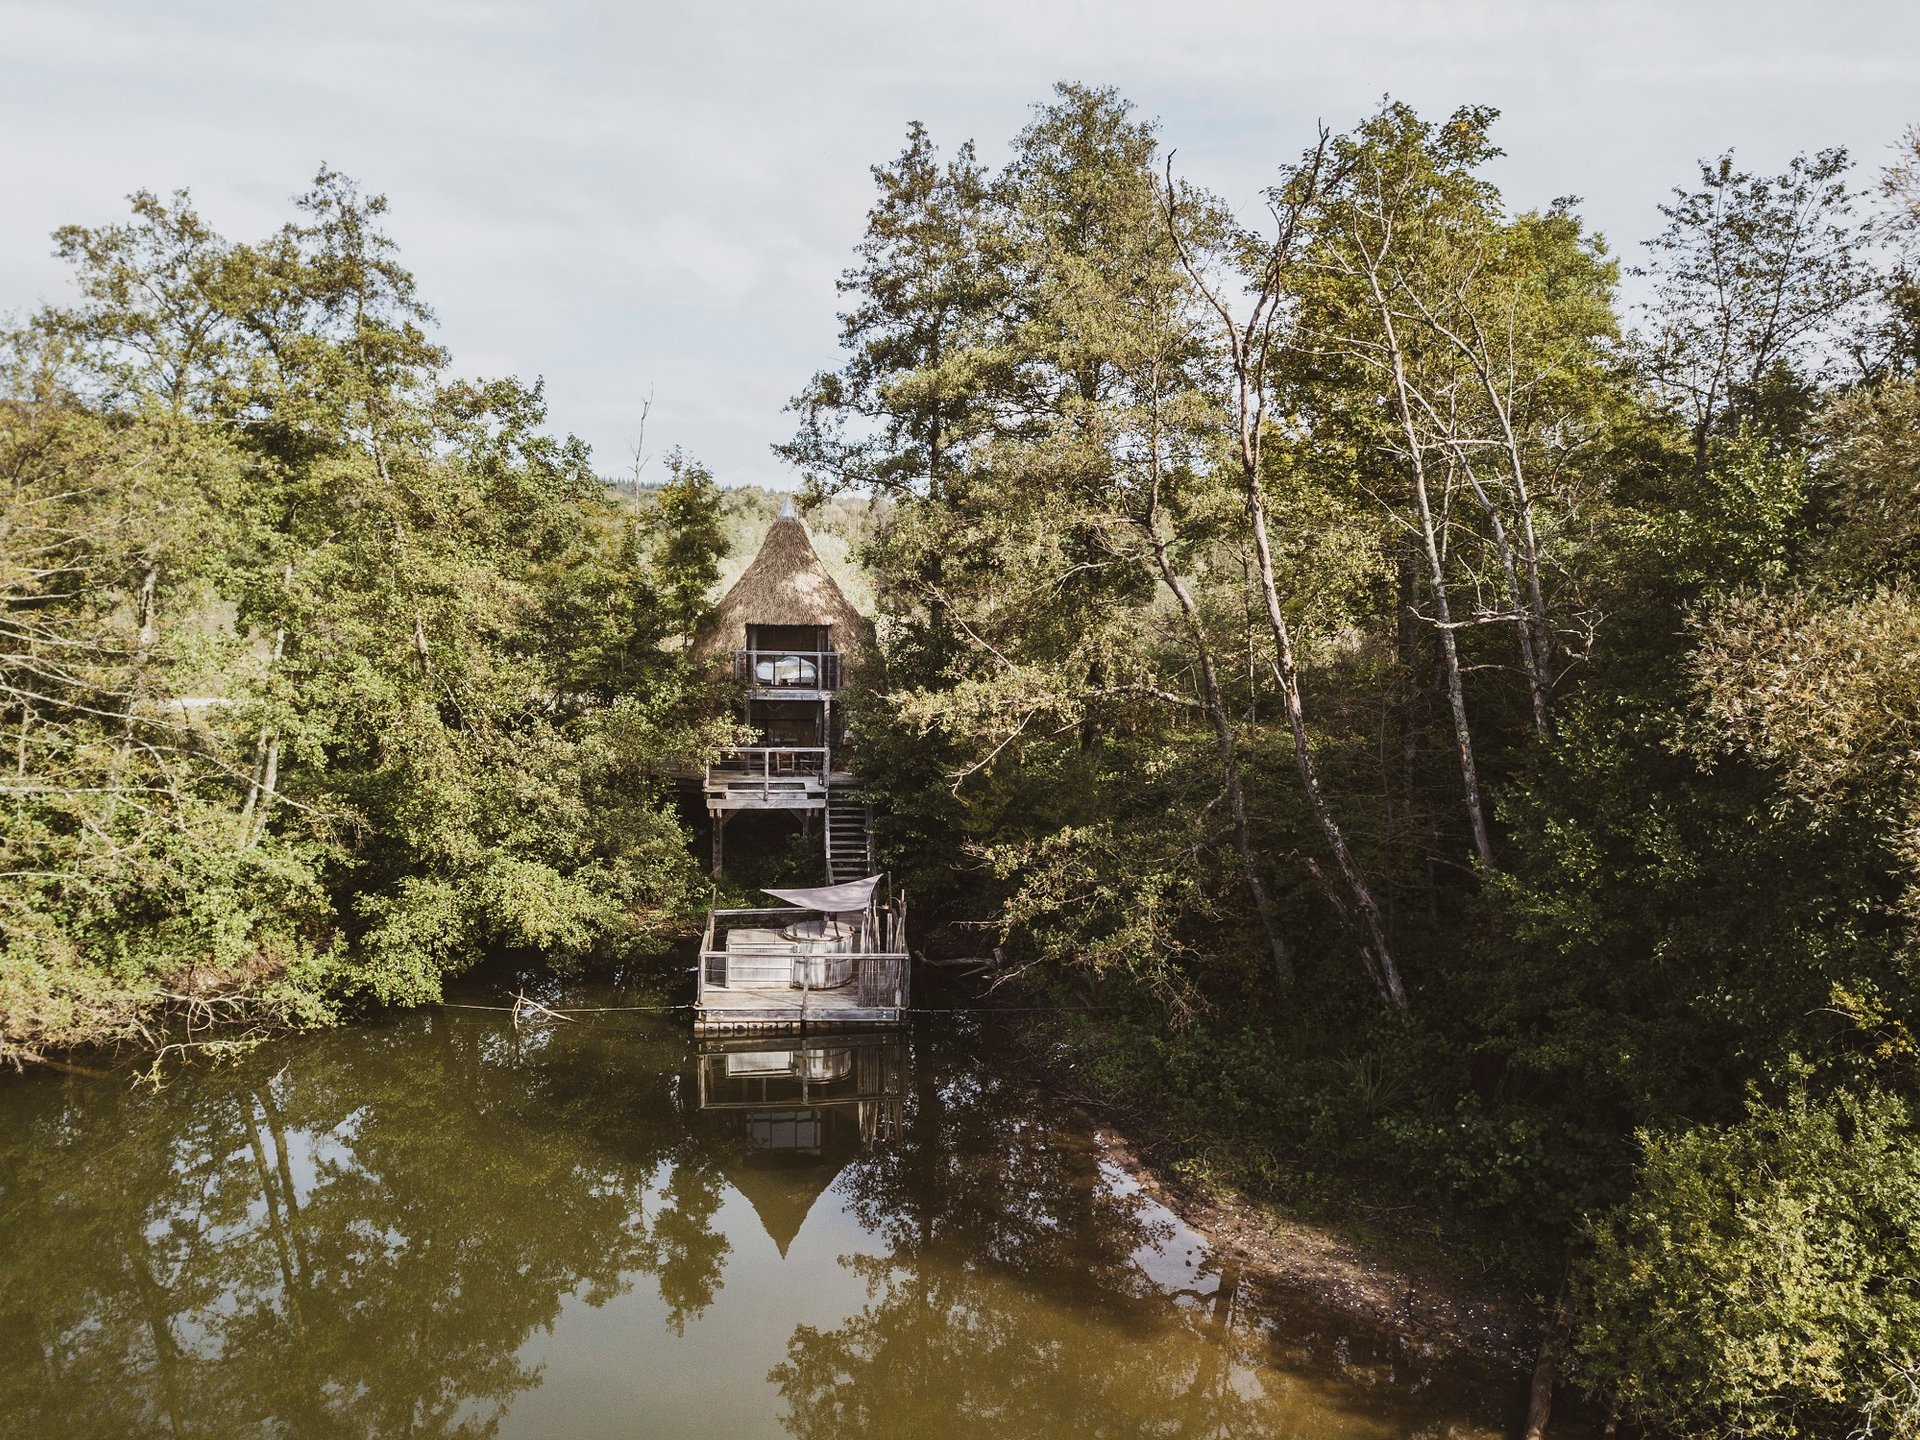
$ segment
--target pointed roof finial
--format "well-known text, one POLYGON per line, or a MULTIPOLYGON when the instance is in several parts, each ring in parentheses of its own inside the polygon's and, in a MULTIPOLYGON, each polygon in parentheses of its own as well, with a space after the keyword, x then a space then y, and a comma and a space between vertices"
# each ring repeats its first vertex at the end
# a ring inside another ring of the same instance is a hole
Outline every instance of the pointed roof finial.
POLYGON ((779 513, 779 519, 791 519, 796 518, 796 511, 792 500, 790 497, 785 500, 779 513))

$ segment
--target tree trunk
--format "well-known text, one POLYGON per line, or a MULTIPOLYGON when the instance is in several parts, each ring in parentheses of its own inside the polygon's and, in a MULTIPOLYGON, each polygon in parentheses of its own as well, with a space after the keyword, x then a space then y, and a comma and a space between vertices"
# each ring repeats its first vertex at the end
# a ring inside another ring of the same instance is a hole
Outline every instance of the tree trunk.
MULTIPOLYGON (((1169 161, 1164 207, 1169 233, 1192 284, 1221 321, 1230 354, 1236 391, 1233 404, 1241 478, 1259 566, 1262 596, 1275 647, 1275 667, 1306 798, 1365 922, 1368 938, 1361 944, 1362 958, 1384 999, 1398 1009, 1408 1005, 1404 987, 1388 947, 1380 912, 1322 792, 1308 739, 1290 632, 1277 595, 1261 481, 1261 451, 1265 406, 1266 369, 1291 246, 1306 200, 1295 201, 1279 218, 1280 229, 1266 263, 1251 314, 1243 327, 1207 281, 1180 233, 1177 196, 1169 161)), ((1328 137, 1323 129, 1306 188, 1316 192, 1328 137)))
MULTIPOLYGON (((277 729, 264 734, 256 744, 253 777, 240 819, 240 849, 250 849, 264 838, 267 806, 278 775, 279 741, 277 729)), ((287 631, 284 623, 276 628, 274 644, 269 663, 269 674, 278 667, 284 655, 287 631)), ((290 560, 283 567, 282 596, 291 585, 293 566, 290 560)))
POLYGON ((1149 537, 1160 574, 1179 605, 1203 676, 1206 710, 1214 728, 1223 772, 1224 784, 1246 885, 1260 919, 1269 944, 1274 972, 1283 985, 1293 983, 1293 967, 1253 842, 1232 724, 1224 705, 1214 657, 1204 637, 1196 604, 1189 589, 1170 562, 1165 543, 1157 534, 1149 537))
POLYGON ((1528 681, 1536 734, 1542 741, 1548 738, 1550 728, 1548 678, 1538 651, 1533 612, 1523 592, 1513 549, 1498 510, 1462 456, 1464 472, 1489 521, 1496 550, 1502 565, 1507 584, 1509 608, 1513 611, 1523 668, 1528 681))
POLYGON ((1563 1284, 1543 1335, 1531 1384, 1528 1414, 1522 1440, 1544 1440, 1550 1413, 1552 1396, 1559 1360, 1569 1338, 1572 1320, 1571 1278, 1563 1284))
POLYGON ((1387 943, 1380 912, 1322 792, 1308 738, 1290 632, 1277 595, 1266 516, 1255 457, 1243 455, 1243 478, 1264 602, 1276 649, 1276 671, 1305 795, 1366 926, 1368 939, 1362 946, 1363 959, 1383 997, 1396 1008, 1405 1009, 1408 1003, 1404 986, 1387 943))
MULTIPOLYGON (((1553 639, 1544 602, 1532 497, 1516 438, 1506 408, 1496 402, 1495 407, 1502 423, 1516 495, 1520 522, 1521 552, 1526 574, 1529 616, 1535 663, 1539 673, 1543 738, 1551 731, 1553 639)), ((1489 377, 1483 380, 1491 394, 1493 388, 1489 377)))
POLYGON ((278 732, 271 732, 265 739, 260 776, 257 787, 258 807, 251 831, 243 837, 243 849, 252 849, 264 839, 269 811, 276 794, 277 776, 281 744, 278 732))
POLYGON ((147 671, 157 634, 156 598, 159 563, 155 561, 148 564, 139 594, 138 608, 139 622, 122 720, 122 733, 97 825, 103 833, 111 826, 118 812, 118 790, 130 760, 136 731, 137 710, 147 691, 147 671))
POLYGON ((1463 794, 1475 850, 1482 864, 1492 867, 1493 857, 1473 750, 1446 578, 1430 504, 1423 453, 1413 416, 1404 359, 1390 307, 1380 287, 1377 270, 1369 267, 1367 275, 1382 327, 1394 388, 1395 407, 1407 449, 1420 530, 1432 588, 1463 785, 1463 794))
POLYGON ((1520 524, 1521 554, 1526 576, 1527 594, 1524 606, 1518 601, 1519 587, 1499 515, 1475 482, 1475 490, 1493 522, 1517 608, 1524 609, 1525 618, 1521 620, 1522 640, 1533 697, 1537 731, 1543 739, 1551 732, 1551 667, 1553 655, 1552 635, 1544 602, 1532 496, 1509 404, 1501 395, 1479 319, 1468 312, 1474 338, 1472 345, 1455 329, 1446 325, 1408 288, 1427 323, 1450 342, 1473 369, 1499 426, 1514 488, 1520 524))

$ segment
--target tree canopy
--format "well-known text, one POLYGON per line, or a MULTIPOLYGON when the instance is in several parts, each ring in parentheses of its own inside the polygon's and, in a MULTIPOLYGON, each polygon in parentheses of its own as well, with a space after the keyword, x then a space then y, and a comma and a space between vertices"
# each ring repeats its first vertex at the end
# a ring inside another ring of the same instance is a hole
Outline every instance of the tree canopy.
POLYGON ((259 243, 224 240, 197 215, 188 196, 135 195, 125 223, 58 232, 78 297, 5 336, 0 411, 4 611, 0 713, 11 774, 0 792, 0 1057, 141 1029, 166 998, 261 1019, 315 1019, 351 1001, 418 1002, 489 945, 574 957, 639 945, 690 904, 696 875, 660 777, 667 761, 697 758, 719 733, 699 686, 665 643, 697 620, 721 548, 710 476, 685 461, 646 534, 594 474, 580 442, 549 437, 539 383, 457 380, 381 221, 387 202, 324 170, 283 229, 259 243))
POLYGON ((887 848, 959 947, 998 946, 1013 982, 1109 1016, 1063 1027, 1091 1076, 1178 1115, 1274 1194, 1315 1193, 1318 1176, 1363 1174, 1478 1226, 1489 1260, 1551 1295, 1570 1269, 1574 1373, 1623 1415, 1700 1434, 1908 1434, 1919 1421, 1904 1311, 1920 1284, 1908 1235, 1916 982, 1914 530, 1913 161, 1870 194, 1837 149, 1755 176, 1722 155, 1663 207, 1634 311, 1619 301, 1619 264, 1571 200, 1515 211, 1489 177, 1497 113, 1477 106, 1434 121, 1395 101, 1283 165, 1254 225, 1178 176, 1154 126, 1111 90, 1061 85, 995 169, 913 127, 846 277, 845 363, 802 391, 792 458, 820 496, 884 488, 892 506, 863 551, 880 602, 885 676, 860 718, 857 764, 884 801, 887 848), (1663 1343, 1682 1315, 1696 1344, 1663 1343))

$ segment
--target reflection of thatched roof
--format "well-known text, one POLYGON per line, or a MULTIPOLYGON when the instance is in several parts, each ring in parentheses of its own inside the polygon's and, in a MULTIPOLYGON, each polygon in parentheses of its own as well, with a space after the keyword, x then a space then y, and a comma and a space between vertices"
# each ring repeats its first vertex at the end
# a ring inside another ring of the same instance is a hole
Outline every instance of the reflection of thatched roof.
POLYGON ((753 562, 723 598, 695 638, 692 653, 696 659, 710 659, 746 648, 746 625, 828 625, 834 627, 834 645, 843 652, 867 647, 872 641, 872 623, 855 610, 816 553, 806 524, 788 509, 774 522, 753 562))
POLYGON ((841 1162, 810 1153, 759 1155, 722 1167, 730 1184, 748 1200, 783 1259, 819 1196, 831 1185, 842 1167, 841 1162))

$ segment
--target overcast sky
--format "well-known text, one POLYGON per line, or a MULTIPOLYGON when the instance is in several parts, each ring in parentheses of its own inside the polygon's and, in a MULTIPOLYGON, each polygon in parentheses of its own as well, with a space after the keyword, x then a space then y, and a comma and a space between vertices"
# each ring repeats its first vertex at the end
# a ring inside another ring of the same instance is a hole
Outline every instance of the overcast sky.
POLYGON ((648 450, 682 444, 730 483, 792 483, 767 447, 791 432, 783 405, 812 371, 835 362, 836 278, 860 233, 870 194, 869 166, 897 154, 908 120, 923 119, 944 146, 971 136, 997 162, 1035 103, 1061 78, 1114 85, 1160 123, 1187 176, 1244 205, 1254 202, 1277 162, 1298 153, 1318 119, 1343 129, 1391 94, 1434 116, 1469 102, 1500 107, 1498 178, 1517 207, 1578 193, 1590 220, 1628 254, 1659 226, 1655 205, 1705 157, 1732 146, 1748 168, 1777 168, 1798 150, 1843 143, 1876 172, 1900 132, 1920 119, 1920 4, 1913 0, 1427 0, 1109 3, 881 3, 739 0, 730 5, 444 0, 210 1, 0 0, 0 312, 23 312, 63 292, 47 235, 57 224, 115 219, 129 190, 189 188, 214 225, 238 239, 273 230, 323 160, 392 199, 391 226, 462 372, 546 377, 554 429, 582 435, 607 474, 627 467, 643 397, 654 395, 648 450))

